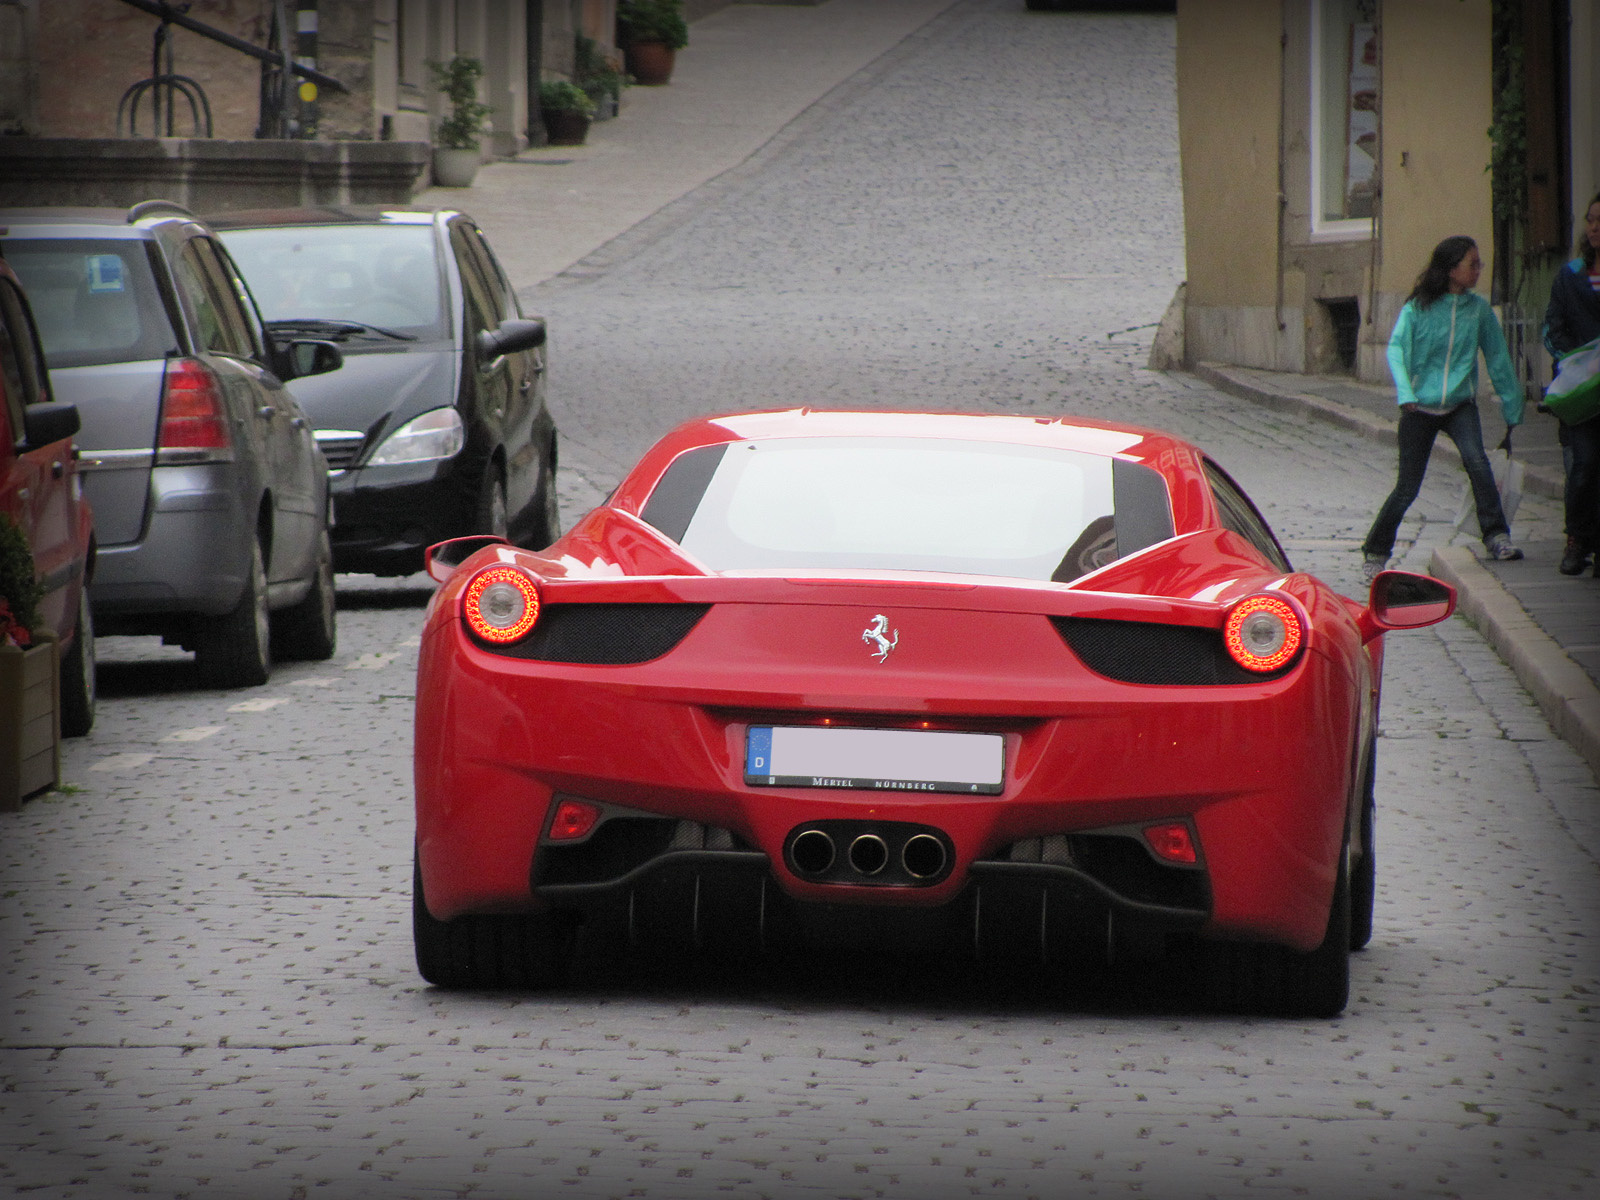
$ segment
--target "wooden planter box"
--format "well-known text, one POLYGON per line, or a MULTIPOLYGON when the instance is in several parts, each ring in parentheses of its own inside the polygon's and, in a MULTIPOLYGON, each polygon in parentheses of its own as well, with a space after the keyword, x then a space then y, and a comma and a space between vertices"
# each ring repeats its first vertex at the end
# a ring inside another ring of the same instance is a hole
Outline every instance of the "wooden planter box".
POLYGON ((0 647, 0 811, 16 811, 25 798, 59 782, 60 764, 58 645, 54 640, 40 637, 35 645, 24 650, 13 646, 0 647))

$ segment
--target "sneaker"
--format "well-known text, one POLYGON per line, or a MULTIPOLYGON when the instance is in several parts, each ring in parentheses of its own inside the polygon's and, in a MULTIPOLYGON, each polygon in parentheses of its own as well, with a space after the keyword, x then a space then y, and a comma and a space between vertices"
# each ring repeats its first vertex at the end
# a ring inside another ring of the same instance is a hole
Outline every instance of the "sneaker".
POLYGON ((1364 556, 1362 571, 1364 580, 1369 583, 1381 572, 1385 569, 1388 561, 1388 556, 1368 553, 1364 556))
POLYGON ((1523 558, 1523 552, 1511 542, 1508 535, 1504 533, 1498 533, 1489 538, 1485 545, 1489 556, 1498 561, 1506 561, 1519 560, 1523 558))
POLYGON ((1572 576, 1581 575, 1588 564, 1589 553, 1579 539, 1569 536, 1566 540, 1565 549, 1558 568, 1563 575, 1572 576))

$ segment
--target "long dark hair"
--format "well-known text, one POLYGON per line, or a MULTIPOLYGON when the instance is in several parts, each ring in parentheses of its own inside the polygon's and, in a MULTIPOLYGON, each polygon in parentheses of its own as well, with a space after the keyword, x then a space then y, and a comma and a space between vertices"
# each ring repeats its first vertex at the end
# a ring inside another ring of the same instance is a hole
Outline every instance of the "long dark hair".
POLYGON ((1407 300, 1415 300, 1419 309, 1425 309, 1449 291, 1449 273, 1477 246, 1473 238, 1462 235, 1456 235, 1444 239, 1434 248, 1428 265, 1419 276, 1407 300))
POLYGON ((1589 242, 1586 232, 1583 228, 1583 222, 1589 209, 1600 202, 1600 193, 1599 191, 1583 209, 1584 215, 1578 218, 1579 230, 1577 237, 1575 255, 1582 259, 1586 269, 1592 271, 1596 265, 1597 249, 1589 242))

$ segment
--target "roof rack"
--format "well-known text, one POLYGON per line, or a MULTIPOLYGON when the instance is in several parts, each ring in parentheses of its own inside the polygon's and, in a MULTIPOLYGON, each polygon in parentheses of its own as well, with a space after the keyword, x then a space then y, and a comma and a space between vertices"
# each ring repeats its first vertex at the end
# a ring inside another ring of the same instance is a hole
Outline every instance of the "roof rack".
POLYGON ((195 215, 191 210, 173 201, 162 199, 151 199, 137 203, 129 208, 126 217, 127 223, 131 224, 146 217, 164 212, 176 214, 193 219, 195 215))

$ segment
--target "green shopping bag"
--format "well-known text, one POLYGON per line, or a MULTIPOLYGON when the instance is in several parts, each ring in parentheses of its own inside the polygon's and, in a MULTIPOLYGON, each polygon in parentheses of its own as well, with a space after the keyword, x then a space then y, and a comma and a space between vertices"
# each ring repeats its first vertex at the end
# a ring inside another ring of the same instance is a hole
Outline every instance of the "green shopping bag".
POLYGON ((1567 425, 1578 425, 1600 415, 1600 337, 1577 348, 1560 358, 1556 376, 1546 391, 1544 406, 1567 425))

